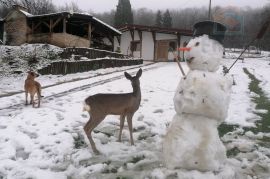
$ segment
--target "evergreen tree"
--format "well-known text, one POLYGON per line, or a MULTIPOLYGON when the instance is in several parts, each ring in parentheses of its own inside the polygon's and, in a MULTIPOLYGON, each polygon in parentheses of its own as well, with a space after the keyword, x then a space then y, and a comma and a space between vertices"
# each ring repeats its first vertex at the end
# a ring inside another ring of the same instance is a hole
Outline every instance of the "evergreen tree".
POLYGON ((163 27, 170 28, 172 27, 172 20, 169 10, 167 9, 163 16, 163 27))
POLYGON ((155 26, 161 27, 163 23, 162 20, 162 15, 160 10, 158 10, 156 16, 155 22, 155 26))
POLYGON ((114 24, 117 27, 121 26, 125 24, 133 24, 133 15, 130 2, 129 0, 119 0, 118 3, 115 15, 114 24))

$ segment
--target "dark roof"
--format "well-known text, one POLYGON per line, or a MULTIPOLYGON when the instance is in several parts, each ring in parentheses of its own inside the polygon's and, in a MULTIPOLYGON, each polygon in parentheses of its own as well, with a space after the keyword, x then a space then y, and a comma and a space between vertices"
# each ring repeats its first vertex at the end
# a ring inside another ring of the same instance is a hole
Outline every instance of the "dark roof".
POLYGON ((193 32, 192 30, 184 29, 172 28, 168 28, 153 26, 138 25, 132 24, 127 24, 119 28, 118 29, 122 32, 124 32, 130 30, 134 30, 147 31, 160 33, 175 34, 179 34, 188 36, 192 36, 193 32))

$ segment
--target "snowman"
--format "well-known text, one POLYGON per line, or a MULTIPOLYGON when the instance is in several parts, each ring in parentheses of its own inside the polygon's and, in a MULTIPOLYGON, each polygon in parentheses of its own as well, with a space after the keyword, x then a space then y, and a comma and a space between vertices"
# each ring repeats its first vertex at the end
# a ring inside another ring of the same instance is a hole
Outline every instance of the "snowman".
POLYGON ((181 169, 205 171, 218 171, 224 164, 226 160, 226 151, 224 146, 219 137, 217 127, 226 119, 228 108, 232 83, 232 79, 217 73, 223 53, 222 41, 226 30, 225 26, 219 23, 210 21, 203 21, 194 25, 194 38, 190 41, 184 49, 186 62, 190 69, 187 75, 182 78, 176 90, 174 98, 174 104, 176 113, 169 127, 163 142, 163 152, 164 162, 167 168, 172 169, 181 169))

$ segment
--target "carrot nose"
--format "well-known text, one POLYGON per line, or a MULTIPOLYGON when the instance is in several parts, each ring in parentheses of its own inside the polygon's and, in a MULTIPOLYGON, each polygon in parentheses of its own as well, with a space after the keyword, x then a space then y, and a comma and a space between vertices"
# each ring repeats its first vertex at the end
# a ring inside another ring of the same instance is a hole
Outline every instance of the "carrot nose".
POLYGON ((191 47, 181 47, 177 50, 182 51, 190 51, 191 49, 191 47))

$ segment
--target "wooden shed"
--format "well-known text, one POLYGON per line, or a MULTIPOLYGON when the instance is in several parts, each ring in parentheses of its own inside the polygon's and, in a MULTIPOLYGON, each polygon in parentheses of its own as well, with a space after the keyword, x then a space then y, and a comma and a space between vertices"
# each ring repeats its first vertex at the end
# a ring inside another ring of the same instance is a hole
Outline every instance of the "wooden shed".
POLYGON ((60 12, 56 13, 37 15, 33 15, 27 12, 27 9, 16 4, 13 8, 3 20, 4 34, 4 43, 8 45, 20 45, 24 43, 46 43, 54 45, 61 47, 88 47, 114 51, 115 47, 114 48, 115 43, 120 45, 120 40, 121 32, 109 25, 96 18, 89 14, 84 13, 60 12))

